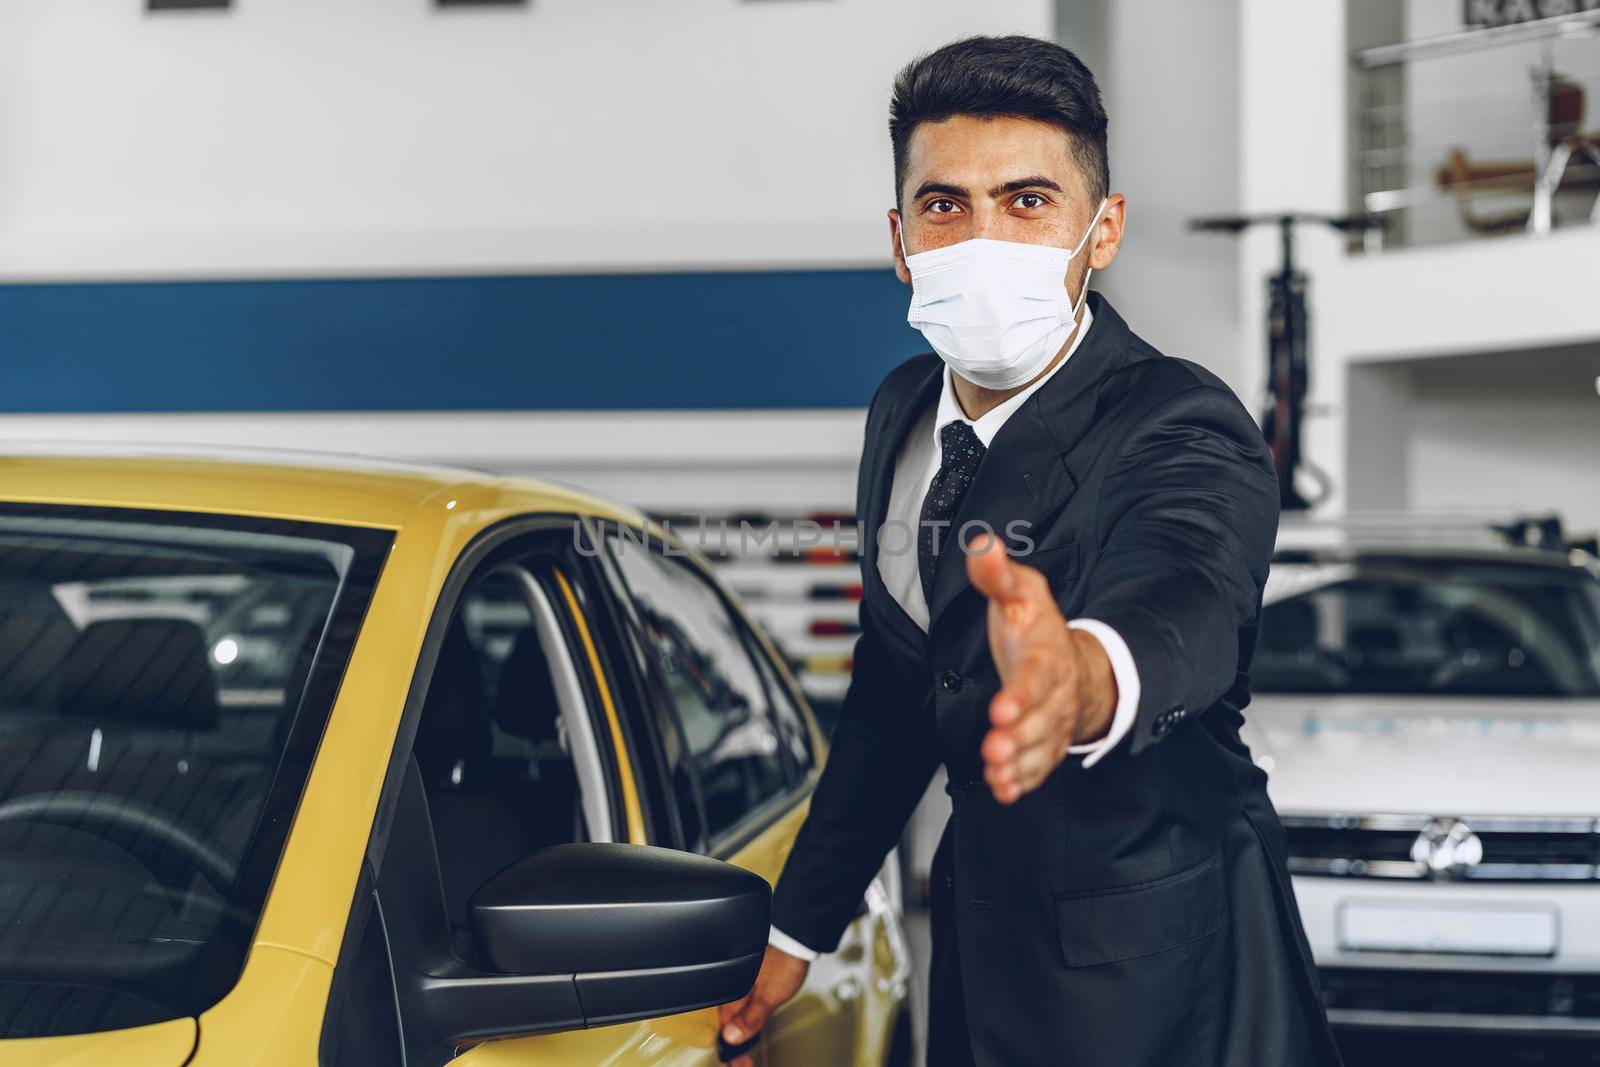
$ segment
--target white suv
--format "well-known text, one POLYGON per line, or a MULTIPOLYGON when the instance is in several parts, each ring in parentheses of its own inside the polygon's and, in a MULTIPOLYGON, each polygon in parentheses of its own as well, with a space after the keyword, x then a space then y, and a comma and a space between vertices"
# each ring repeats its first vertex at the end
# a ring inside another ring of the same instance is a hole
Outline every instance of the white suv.
POLYGON ((1252 674, 1255 696, 1244 733, 1284 823, 1295 887, 1333 1021, 1346 1027, 1600 1036, 1600 570, 1588 554, 1439 536, 1351 535, 1347 528, 1285 526, 1273 566, 1252 674))

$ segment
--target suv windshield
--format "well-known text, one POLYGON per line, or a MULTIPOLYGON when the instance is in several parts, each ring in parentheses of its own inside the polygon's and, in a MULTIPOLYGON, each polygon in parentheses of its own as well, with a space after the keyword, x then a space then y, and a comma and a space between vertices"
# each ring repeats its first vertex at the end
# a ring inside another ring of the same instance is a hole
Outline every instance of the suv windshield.
POLYGON ((1329 693, 1600 697, 1600 582, 1580 568, 1527 562, 1365 556, 1350 560, 1277 560, 1273 564, 1252 672, 1252 688, 1259 693, 1329 693))
POLYGON ((274 521, 96 509, 0 506, 0 871, 0 1037, 41 1036, 107 1030, 197 1014, 220 999, 237 979, 293 812, 389 536, 372 531, 274 521))

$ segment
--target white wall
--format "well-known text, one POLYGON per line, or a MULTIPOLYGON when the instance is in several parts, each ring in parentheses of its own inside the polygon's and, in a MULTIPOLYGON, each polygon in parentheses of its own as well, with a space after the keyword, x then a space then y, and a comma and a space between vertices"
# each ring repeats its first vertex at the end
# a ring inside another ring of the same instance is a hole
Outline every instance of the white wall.
MULTIPOLYGON (((1344 4, 1339 0, 1303 0, 1289 5, 1270 0, 1241 0, 1240 82, 1241 210, 1254 214, 1290 210, 1343 213, 1346 201, 1346 181, 1344 4)), ((1344 420, 1347 416, 1340 325, 1354 313, 1343 297, 1340 276, 1346 264, 1342 238, 1326 228, 1302 227, 1297 234, 1297 264, 1311 277, 1309 346, 1312 368, 1304 451, 1311 462, 1333 476, 1335 494, 1327 506, 1342 507, 1344 420)), ((1238 274, 1242 305, 1243 397, 1259 411, 1266 397, 1265 279, 1279 264, 1278 234, 1271 228, 1258 228, 1245 234, 1238 274)))
POLYGON ((893 201, 885 112, 893 73, 915 53, 972 32, 1051 32, 1052 0, 539 0, 519 8, 435 11, 430 0, 239 0, 231 12, 145 14, 140 0, 5 0, 0 10, 0 279, 605 270, 720 265, 857 265, 889 262, 884 213, 893 201))
MULTIPOLYGON (((1191 233, 1186 224, 1194 215, 1235 213, 1241 202, 1239 31, 1239 0, 1214 0, 1201 4, 1172 0, 1123 0, 1105 4, 1098 19, 1079 13, 1078 33, 1088 40, 1087 58, 1100 83, 1108 111, 1112 188, 1127 195, 1128 226, 1124 246, 1112 268, 1093 283, 1111 299, 1136 332, 1166 353, 1199 361, 1240 390, 1252 381, 1241 336, 1253 326, 1243 318, 1238 275, 1242 252, 1235 239, 1191 233)), ((1063 18, 1063 44, 1076 47, 1070 24, 1063 18)))
POLYGON ((1500 513, 1538 514, 1558 507, 1572 530, 1594 532, 1600 523, 1600 398, 1596 394, 1596 376, 1600 371, 1600 345, 1575 345, 1540 350, 1395 361, 1351 363, 1352 408, 1351 461, 1359 476, 1352 484, 1352 504, 1388 510, 1405 505, 1435 511, 1483 511, 1486 505, 1500 513))
MULTIPOLYGON (((886 109, 893 74, 916 54, 971 32, 1051 34, 1053 0, 537 0, 523 8, 435 11, 431 0, 237 0, 231 13, 145 14, 140 0, 0 0, 0 281, 589 271, 889 265, 885 212, 894 202, 886 109)), ((506 412, 0 416, 0 438, 172 441, 318 449, 448 461, 567 480, 652 508, 850 508, 862 417, 859 411, 596 413, 506 412)))
POLYGON ((1490 503, 1517 513, 1543 512, 1557 505, 1572 531, 1594 533, 1600 526, 1600 404, 1592 373, 1575 376, 1569 387, 1552 375, 1518 382, 1492 378, 1485 382, 1444 374, 1426 375, 1418 383, 1407 461, 1413 486, 1410 502, 1419 508, 1444 510, 1490 503))

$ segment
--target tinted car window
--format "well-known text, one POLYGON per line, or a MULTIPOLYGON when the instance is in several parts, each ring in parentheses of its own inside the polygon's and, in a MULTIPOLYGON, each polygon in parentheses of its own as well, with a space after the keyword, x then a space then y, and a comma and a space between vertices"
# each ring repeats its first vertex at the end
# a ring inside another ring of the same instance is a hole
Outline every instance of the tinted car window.
POLYGON ((553 687, 549 656, 565 653, 543 647, 517 568, 503 568, 477 578, 464 591, 442 641, 419 722, 414 749, 433 820, 449 919, 460 937, 467 937, 470 894, 499 870, 546 846, 588 840, 575 766, 568 742, 568 727, 553 687))
POLYGON ((1354 561, 1274 564, 1252 672, 1256 692, 1303 692, 1600 697, 1600 583, 1578 568, 1493 562, 1366 558, 1354 561))
POLYGON ((784 745, 798 776, 803 777, 814 768, 815 762, 810 732, 805 717, 791 692, 782 680, 776 667, 754 636, 746 632, 748 645, 761 670, 771 702, 774 718, 784 745))
MULTIPOLYGON (((753 809, 784 792, 787 787, 780 740, 759 668, 753 659, 738 621, 701 573, 678 559, 664 557, 631 541, 613 537, 613 551, 644 629, 645 652, 664 684, 695 775, 676 782, 680 812, 704 811, 703 834, 691 826, 689 836, 713 840, 742 821, 753 809)), ((708 840, 689 842, 703 849, 708 840)))
POLYGON ((32 509, 0 511, 0 889, 0 1034, 30 1036, 104 1030, 200 1013, 230 988, 243 961, 307 767, 388 536, 300 524, 182 517, 118 520, 32 509))

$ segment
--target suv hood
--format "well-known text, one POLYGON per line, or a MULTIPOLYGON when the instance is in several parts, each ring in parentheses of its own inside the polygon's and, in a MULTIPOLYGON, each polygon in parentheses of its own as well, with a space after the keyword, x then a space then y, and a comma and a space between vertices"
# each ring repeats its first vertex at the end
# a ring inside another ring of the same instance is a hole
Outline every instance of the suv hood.
POLYGON ((1270 796, 1281 813, 1419 814, 1438 815, 1600 815, 1600 701, 1569 699, 1326 696, 1310 695, 1258 695, 1247 710, 1243 735, 1258 765, 1268 772, 1270 796))

